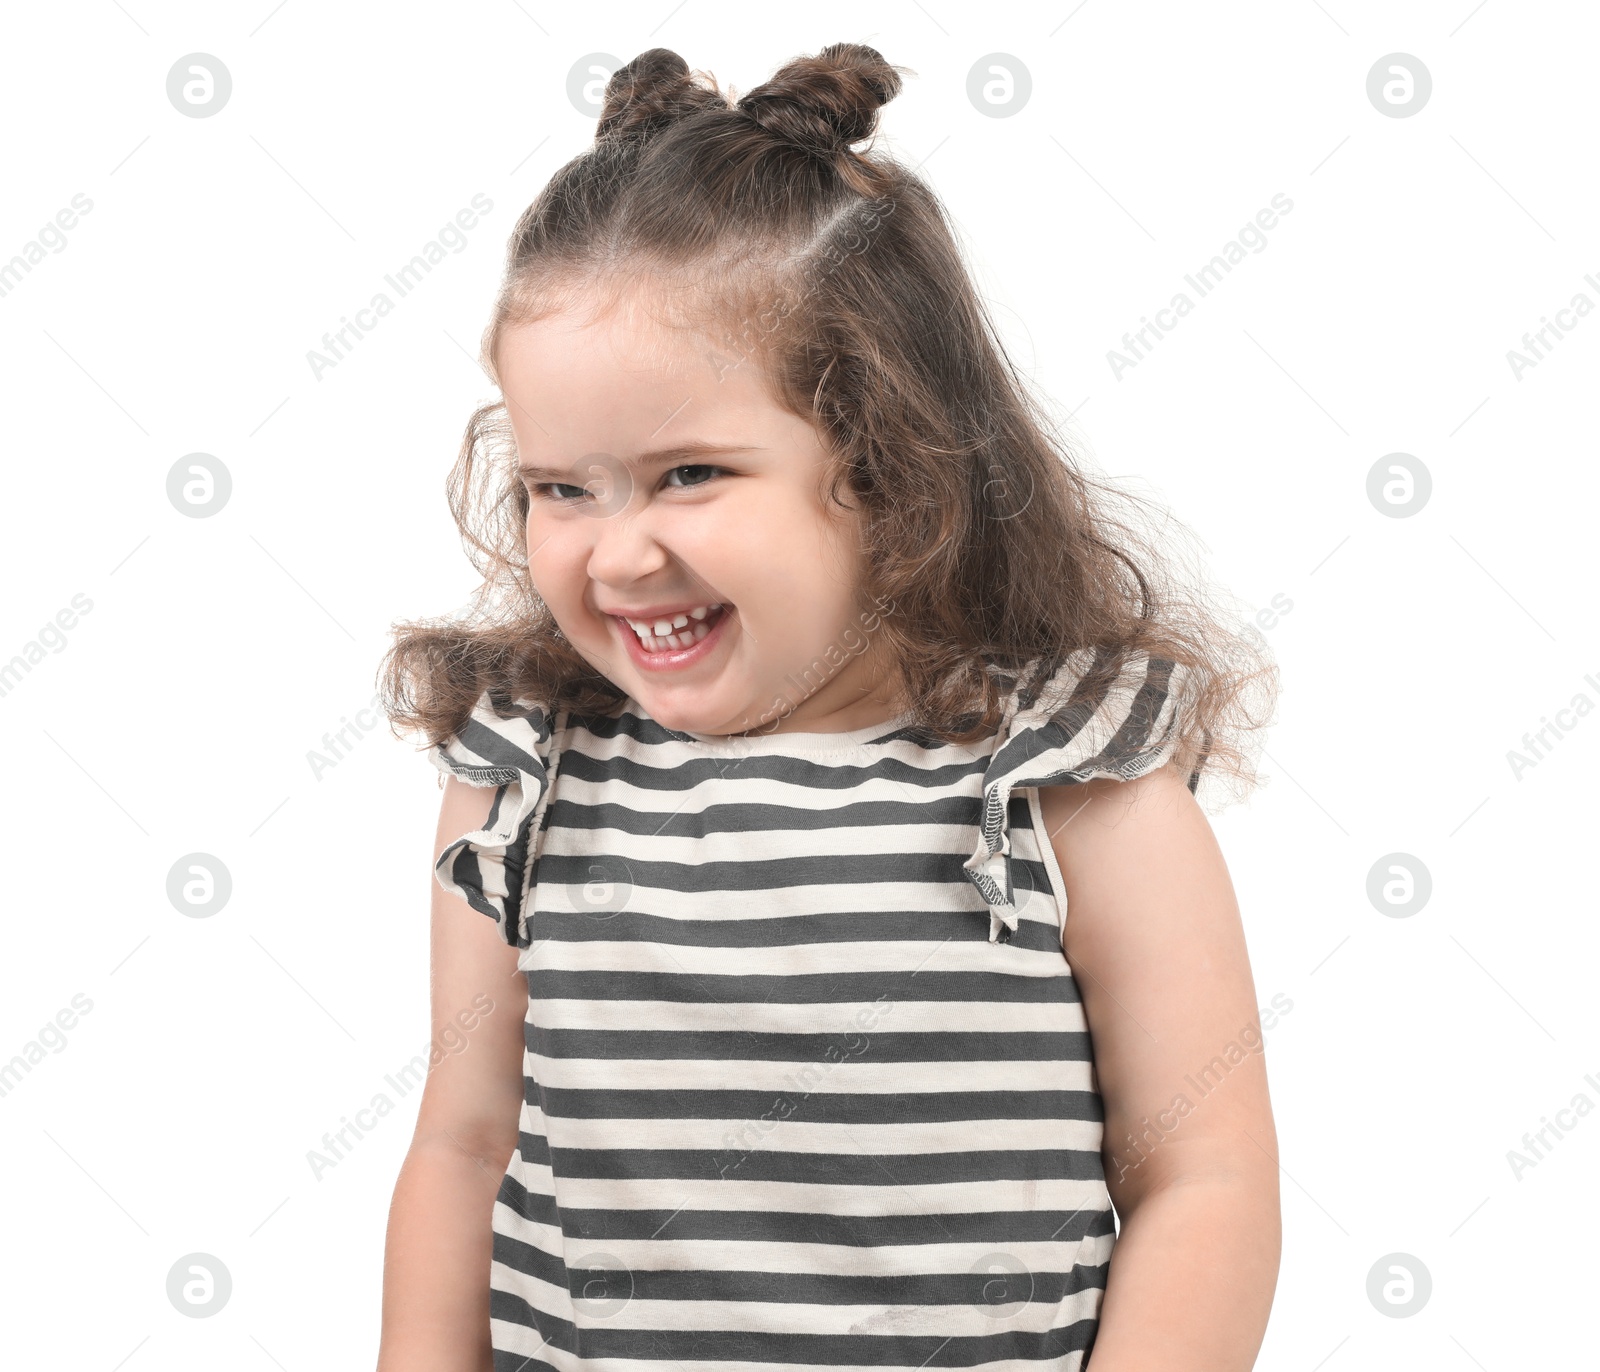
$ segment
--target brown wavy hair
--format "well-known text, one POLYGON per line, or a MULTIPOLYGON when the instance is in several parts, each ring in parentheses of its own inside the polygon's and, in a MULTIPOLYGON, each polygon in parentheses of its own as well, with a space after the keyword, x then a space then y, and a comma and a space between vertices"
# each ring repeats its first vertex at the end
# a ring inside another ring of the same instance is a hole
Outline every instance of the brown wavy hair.
MULTIPOLYGON (((1174 761, 1184 776, 1203 764, 1241 796, 1255 783, 1251 735, 1267 721, 1277 694, 1276 671, 1259 642, 1216 610, 1197 565, 1176 576, 1169 515, 1086 472, 1004 350, 940 200, 912 168, 869 146, 881 107, 901 90, 901 73, 872 48, 844 42, 793 60, 740 98, 666 48, 644 51, 610 77, 593 147, 562 166, 516 223, 480 361, 498 387, 497 348, 505 329, 573 308, 602 312, 644 282, 663 319, 713 341, 721 366, 755 365, 777 403, 819 427, 835 458, 828 499, 845 483, 863 512, 870 582, 862 600, 892 606, 876 630, 900 674, 902 709, 938 739, 968 743, 997 727, 1007 673, 1089 648, 1162 657, 1187 668, 1183 732, 1174 761)), ((486 690, 580 713, 611 713, 625 695, 569 645, 531 583, 525 534, 529 508, 503 398, 473 412, 446 487, 449 505, 481 583, 464 613, 398 624, 378 687, 393 726, 439 743, 457 730, 486 690)))

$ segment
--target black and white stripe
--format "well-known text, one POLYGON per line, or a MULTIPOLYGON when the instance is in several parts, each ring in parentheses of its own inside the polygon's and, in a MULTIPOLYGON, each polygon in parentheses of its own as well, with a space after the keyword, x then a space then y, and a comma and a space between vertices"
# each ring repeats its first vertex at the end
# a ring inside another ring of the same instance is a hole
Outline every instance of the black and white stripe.
POLYGON ((1034 689, 1011 681, 1006 720, 991 739, 948 746, 896 722, 857 735, 781 734, 717 741, 663 728, 630 701, 613 717, 581 717, 485 697, 467 727, 432 753, 441 771, 498 791, 490 821, 440 854, 437 879, 497 922, 528 982, 521 1134, 495 1202, 491 1312, 496 1372, 543 1367, 575 1372, 607 1360, 648 1372, 723 1372, 739 1367, 1077 1369, 1093 1341, 1115 1231, 1100 1154, 1103 1120, 1081 999, 1061 947, 1060 870, 1040 834, 1037 786, 1148 772, 1171 754, 1180 691, 1172 665, 1141 658, 1118 664, 1079 654, 1034 689))

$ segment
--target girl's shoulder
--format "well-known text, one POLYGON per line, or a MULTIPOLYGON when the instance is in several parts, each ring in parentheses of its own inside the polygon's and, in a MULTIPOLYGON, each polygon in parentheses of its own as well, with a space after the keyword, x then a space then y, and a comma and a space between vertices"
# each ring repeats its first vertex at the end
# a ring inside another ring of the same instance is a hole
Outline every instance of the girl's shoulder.
MULTIPOLYGON (((1012 778, 1012 785, 1072 784, 1100 777, 1131 780, 1168 763, 1176 752, 1192 709, 1193 674, 1182 664, 1141 651, 1090 647, 1053 662, 1036 658, 1016 674, 995 670, 1005 691, 1004 712, 990 766, 992 778, 1012 778)), ((1190 780, 1191 790, 1198 779, 1198 770, 1190 780)))
MULTIPOLYGON (((1087 648, 1053 663, 1037 658, 1015 674, 990 666, 1003 690, 1004 713, 984 770, 978 840, 963 869, 991 907, 991 941, 997 941, 1002 927, 1016 929, 1015 893, 1009 836, 1012 794, 1022 788, 1080 784, 1095 779, 1133 780, 1166 765, 1178 749, 1189 717, 1192 677, 1184 665, 1142 652, 1087 648)), ((1192 791, 1198 782, 1198 767, 1188 782, 1192 791)))
POLYGON ((538 855, 538 838, 555 762, 553 709, 541 702, 488 689, 474 705, 467 720, 456 731, 429 750, 429 758, 442 775, 478 787, 496 787, 498 792, 482 827, 457 836, 435 858, 436 880, 443 889, 461 896, 471 908, 494 919, 505 942, 520 949, 529 946, 525 901, 529 880, 538 855))
POLYGON ((497 786, 516 782, 526 775, 544 780, 548 767, 555 712, 548 704, 528 697, 513 698, 499 689, 487 689, 474 705, 467 720, 455 732, 429 750, 429 758, 442 774, 454 776, 474 786, 497 786))

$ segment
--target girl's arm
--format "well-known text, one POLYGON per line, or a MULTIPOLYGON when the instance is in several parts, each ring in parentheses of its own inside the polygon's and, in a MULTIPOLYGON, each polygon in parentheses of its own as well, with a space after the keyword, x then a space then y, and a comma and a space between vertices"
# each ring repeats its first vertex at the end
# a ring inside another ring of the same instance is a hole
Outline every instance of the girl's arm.
MULTIPOLYGON (((431 873, 431 986, 432 1052, 439 1055, 427 1074, 414 1135, 394 1189, 386 1241, 381 1336, 377 1372, 492 1372, 489 1319, 492 1208, 505 1167, 516 1147, 522 1095, 526 985, 517 971, 518 950, 504 943, 493 921, 438 885, 431 873)), ((447 778, 434 851, 484 824, 495 792, 447 778)))
POLYGON ((1067 889, 1064 948, 1083 999, 1105 1111, 1104 1150, 1108 1189, 1121 1222, 1091 1360, 1093 1372, 1249 1372, 1263 1340, 1279 1267, 1281 1236, 1276 1136, 1271 1112, 1254 984, 1232 883, 1209 824, 1181 777, 1168 766, 1135 781, 1099 780, 1072 787, 1040 787, 1041 810, 1067 889))

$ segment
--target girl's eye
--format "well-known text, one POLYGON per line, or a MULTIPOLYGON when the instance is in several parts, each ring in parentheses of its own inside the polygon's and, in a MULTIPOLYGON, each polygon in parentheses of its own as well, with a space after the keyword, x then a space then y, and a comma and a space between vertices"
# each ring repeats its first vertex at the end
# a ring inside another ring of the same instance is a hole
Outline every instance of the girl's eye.
POLYGON ((587 494, 586 488, 562 483, 537 483, 530 487, 531 492, 536 498, 551 499, 564 502, 580 498, 587 494))
MULTIPOLYGON (((723 469, 707 464, 687 464, 669 470, 666 476, 670 479, 674 474, 687 472, 708 474, 721 472, 723 469)), ((685 483, 690 487, 706 484, 706 480, 698 480, 685 483)))
MULTIPOLYGON (((547 482, 530 484, 528 488, 531 496, 536 499, 552 501, 558 503, 573 503, 586 497, 590 493, 586 487, 564 483, 547 482)), ((667 477, 682 473, 703 473, 702 479, 676 483, 680 489, 691 489, 704 484, 725 469, 707 464, 686 464, 669 470, 667 477)))

